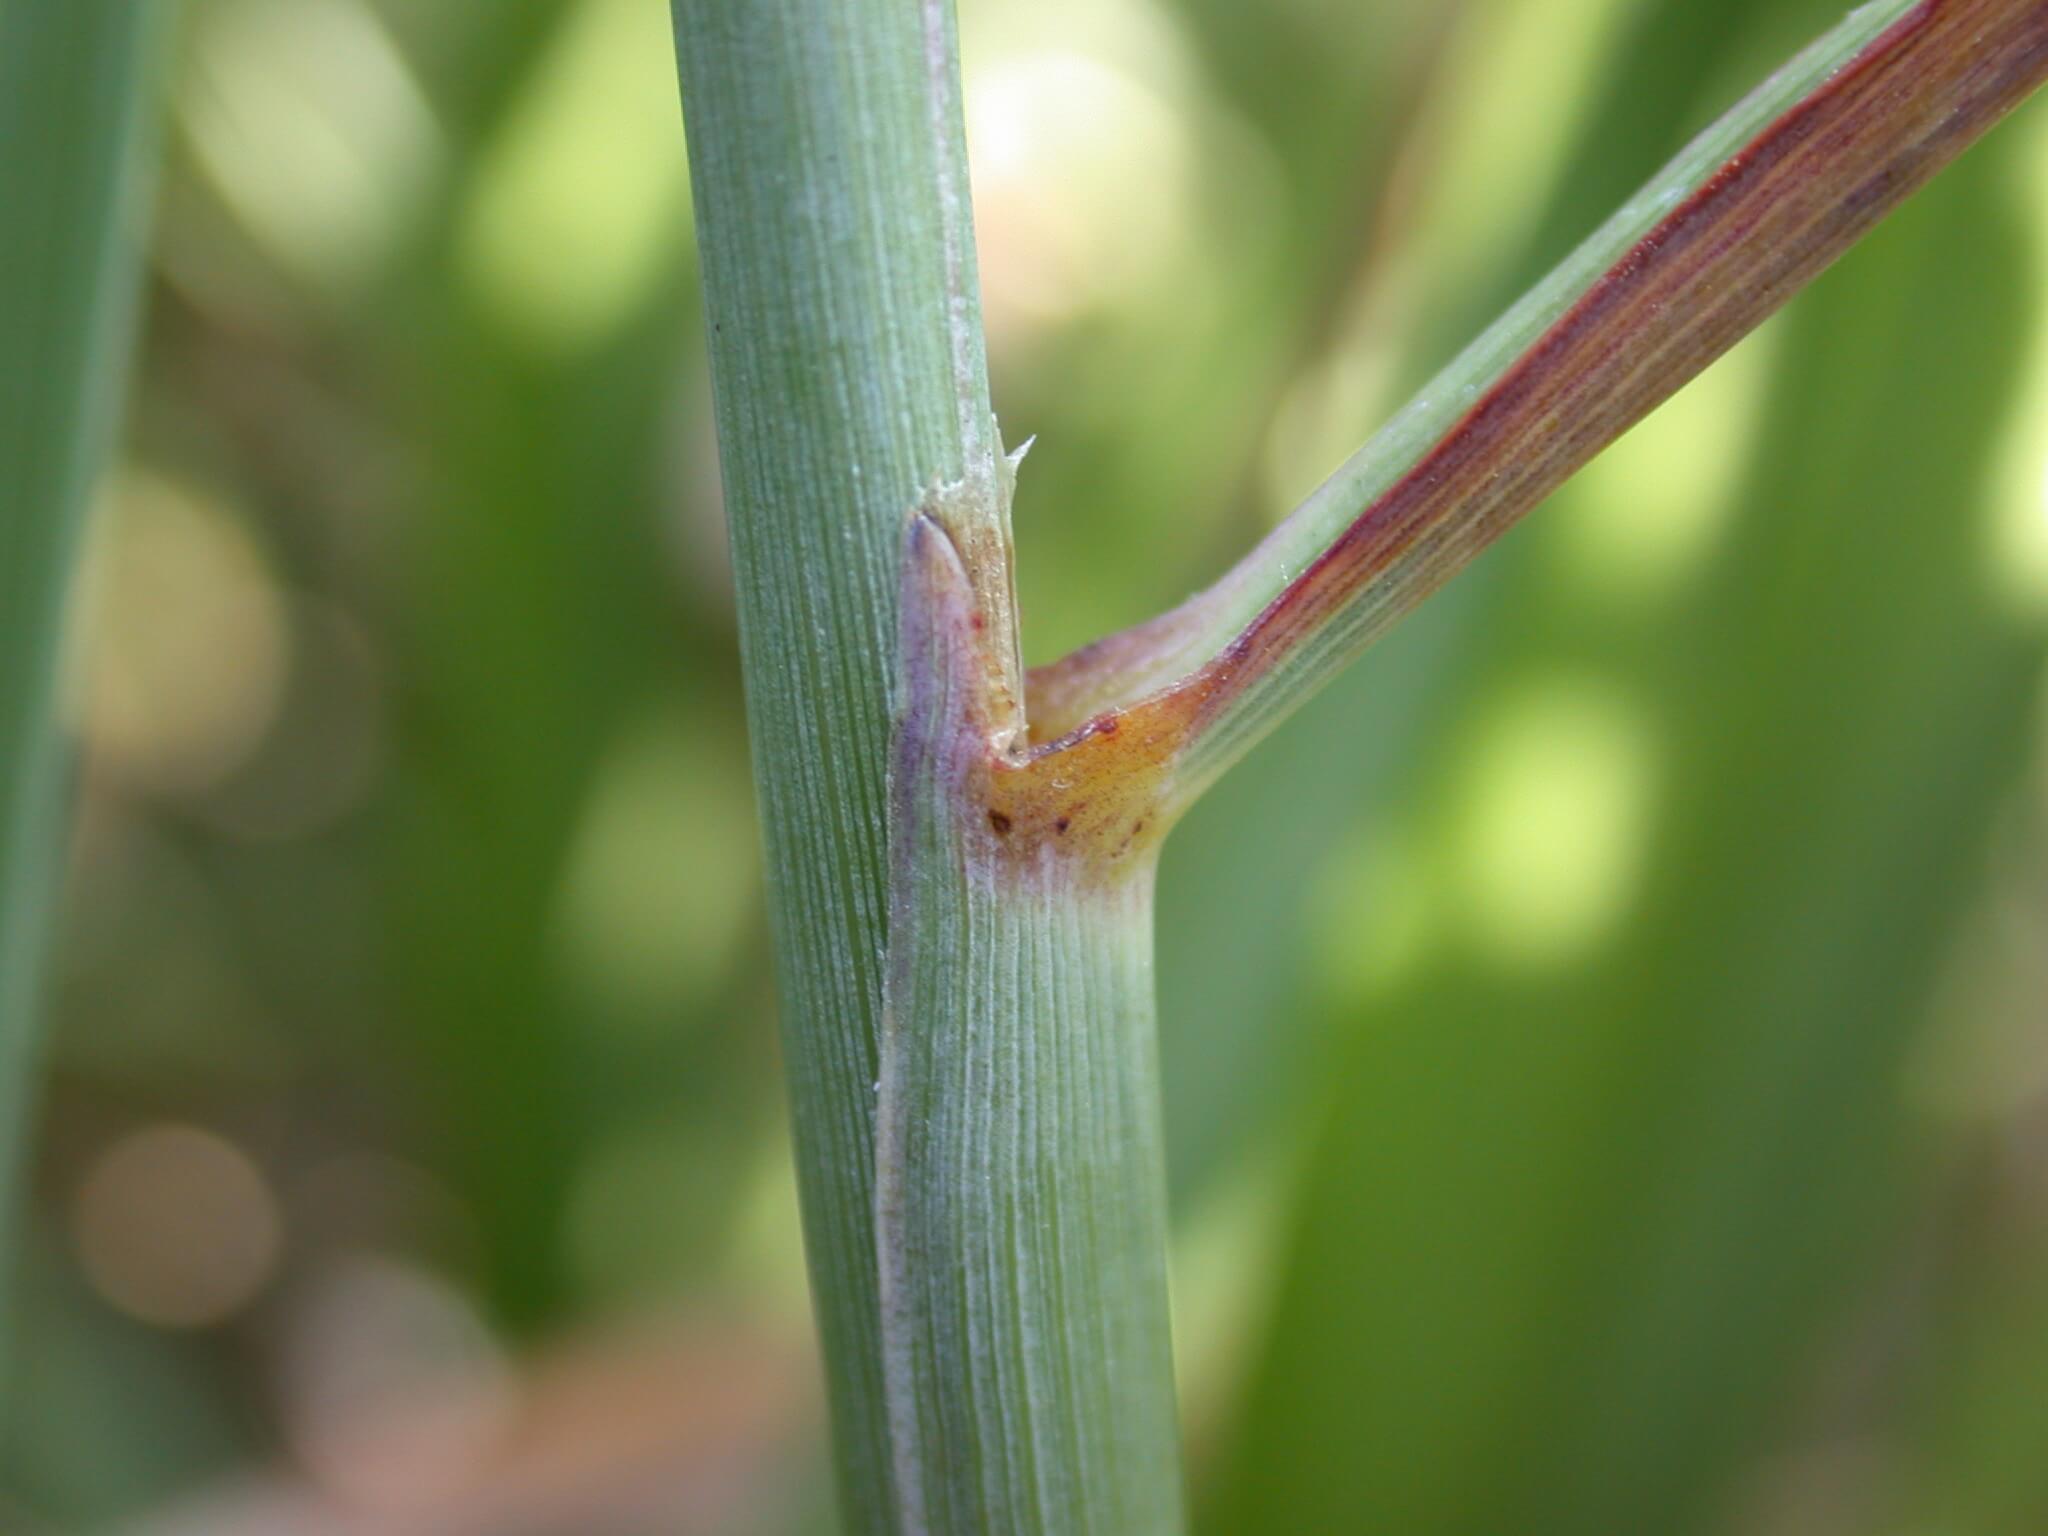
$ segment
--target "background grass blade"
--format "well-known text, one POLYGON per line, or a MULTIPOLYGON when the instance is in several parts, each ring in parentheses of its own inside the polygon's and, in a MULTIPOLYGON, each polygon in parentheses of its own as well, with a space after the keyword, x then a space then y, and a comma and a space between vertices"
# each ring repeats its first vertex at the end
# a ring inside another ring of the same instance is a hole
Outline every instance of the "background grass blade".
POLYGON ((30 1095, 43 952, 50 935, 66 799, 56 716, 61 640, 84 512, 110 447, 121 389, 142 248, 142 180, 150 61, 168 6, 112 0, 10 0, 0 11, 0 270, 0 1207, 9 1201, 30 1095))
POLYGON ((1460 850, 1496 841, 1530 794, 1553 854, 1462 898, 1480 915, 1392 981, 1351 992, 1325 1122, 1300 1206, 1265 1365, 1244 1409, 1238 1454, 1210 1528, 1593 1532, 1716 1529, 1760 1480, 1759 1448, 1786 1434, 1810 1369, 1864 1294, 1861 1278, 1910 1189, 1901 1161, 1916 1124, 1899 1084, 1950 938, 1971 902, 1997 796, 2023 763, 2041 632, 1997 602, 1987 539, 1998 491, 1980 471, 2014 423, 2034 251, 2012 214, 2015 138, 1995 139, 1818 286, 1775 333, 1754 449, 1708 513, 1720 531, 1665 602, 1628 574, 1657 623, 1626 646, 1588 649, 1584 535, 1598 483, 1568 492, 1505 570, 1483 670, 1421 764, 1422 786, 1388 827, 1443 851, 1423 886, 1456 891, 1460 850), (1576 877, 1605 867, 1614 883, 1575 908, 1576 877), (1568 812, 1587 783, 1604 809, 1583 821, 1568 812), (1348 1442, 1310 1431, 1341 1414, 1348 1442))

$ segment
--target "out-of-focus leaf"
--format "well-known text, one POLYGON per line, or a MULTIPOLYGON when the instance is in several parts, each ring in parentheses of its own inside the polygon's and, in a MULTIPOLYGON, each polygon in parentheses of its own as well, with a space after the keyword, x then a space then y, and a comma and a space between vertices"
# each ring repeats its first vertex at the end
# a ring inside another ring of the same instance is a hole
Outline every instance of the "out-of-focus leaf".
POLYGON ((1307 929, 1321 869, 1355 818, 1379 804, 1405 774, 1408 759, 1465 654, 1478 586, 1447 593, 1283 726, 1270 748, 1251 756, 1201 801, 1167 846, 1157 902, 1162 1067, 1171 1192, 1176 1211, 1191 1209, 1234 1164, 1251 1155, 1313 1087, 1309 1081, 1322 1022, 1309 1002, 1307 929))
MULTIPOLYGON (((1168 847, 1159 896, 1159 980, 1167 1145, 1178 1207, 1198 1199, 1219 1168, 1255 1142, 1309 1086, 1302 1077, 1320 1021, 1303 988, 1305 912, 1316 874, 1344 828, 1373 811, 1390 777, 1406 769, 1433 699, 1455 696, 1466 675, 1466 631, 1498 575, 1484 566, 1427 606, 1411 625, 1340 679, 1273 743, 1206 796, 1168 847), (1247 904, 1245 890, 1273 894, 1247 904)), ((1759 15, 1782 9, 1762 0, 1724 0, 1704 6, 1637 5, 1630 9, 1565 176, 1527 247, 1479 267, 1485 302, 1468 293, 1422 293, 1425 312, 1406 337, 1402 373, 1417 384, 1494 312, 1531 286, 1721 105, 1710 93, 1737 60, 1759 54, 1759 15)), ((1190 0, 1190 14, 1231 95, 1246 94, 1289 160, 1320 160, 1336 109, 1313 106, 1313 91, 1262 89, 1262 72, 1300 43, 1300 33, 1190 0)), ((1519 6, 1474 7, 1463 27, 1506 29, 1519 6)), ((1341 197, 1341 181, 1302 172, 1316 197, 1341 197)), ((1803 3, 1791 24, 1824 25, 1830 8, 1803 3)), ((1326 244, 1347 225, 1311 222, 1311 237, 1326 244)), ((1361 89, 1348 75, 1326 86, 1334 93, 1361 89)), ((1386 157, 1398 146, 1381 137, 1373 146, 1386 157)), ((1476 105, 1457 95, 1450 111, 1476 105)))
POLYGON ((141 183, 150 59, 168 7, 111 0, 11 0, 0 14, 0 239, 0 1209, 11 1203, 15 1156, 27 1105, 43 952, 48 941, 65 807, 56 717, 60 641, 79 530, 112 436, 140 265, 141 183))
MULTIPOLYGON (((1171 1194, 1178 1211, 1193 1207, 1234 1160, 1245 1157, 1295 1099, 1314 1019, 1302 1002, 1303 920, 1315 870, 1334 839, 1398 767, 1457 650, 1469 603, 1463 594, 1437 606, 1410 631, 1332 686, 1269 751, 1254 756, 1200 803, 1167 846, 1158 909, 1162 1065, 1171 1194)), ((1227 309, 1201 347, 1218 356, 1252 359, 1227 369, 1160 369, 1172 406, 1147 410, 1167 431, 1157 458, 1131 454, 1131 437, 1147 442, 1147 420, 1121 422, 1114 457, 1177 497, 1209 500, 1206 520, 1224 535, 1205 555, 1255 535, 1257 465, 1290 377, 1329 345, 1337 313, 1384 232, 1386 180, 1456 4, 1286 15, 1197 0, 1175 6, 1216 103, 1256 131, 1280 185, 1270 251, 1256 270, 1236 273, 1227 309)), ((1032 461, 1023 484, 1033 497, 1068 464, 1056 437, 1032 461)), ((1069 541, 1059 567, 1119 566, 1069 541)), ((1098 505, 1089 472, 1071 477, 1075 493, 1098 505)), ((1133 517, 1129 535, 1160 545, 1161 535, 1133 517)), ((1177 574, 1184 584, 1209 573, 1190 565, 1177 574)), ((1165 584, 1151 601, 1174 601, 1181 592, 1165 584)), ((1026 570, 1037 562, 1026 530, 1026 570)))
MULTIPOLYGON (((646 56, 678 166, 681 150, 661 0, 549 0, 459 17, 474 52, 427 45, 425 69, 438 76, 457 180, 424 247, 380 312, 373 345, 396 376, 394 424, 419 478, 407 525, 394 818, 378 891, 399 996, 385 1041, 423 1086, 430 1156, 478 1222, 485 1286, 500 1320, 520 1331, 559 1321, 577 1305, 591 1210, 619 1208, 618 1148, 632 1137, 686 1139, 692 1154, 627 1202, 676 1226, 664 1242, 613 1237, 608 1251, 674 1253, 737 1199, 736 1185, 701 1170, 746 1156, 772 1098, 767 1041, 753 993, 707 975, 652 1020, 618 1018, 619 971, 590 984, 589 885, 590 840, 619 809, 604 802, 647 736, 704 735, 707 746, 688 762, 668 752, 674 796, 708 794, 690 764, 740 761, 736 663, 723 612, 674 612, 685 572, 664 516, 674 491, 665 474, 684 453, 711 454, 709 435, 676 451, 662 445, 704 402, 677 396, 682 363, 700 343, 683 202, 666 203, 657 277, 611 297, 590 295, 591 271, 563 273, 576 326, 537 327, 508 298, 479 242, 504 241, 503 208, 578 208, 538 133, 624 131, 642 109, 605 96, 648 87, 649 72, 615 68, 646 56)), ((755 906, 757 876, 700 845, 673 851, 686 881, 729 885, 731 900, 755 906)), ((651 845, 668 824, 624 808, 651 845)), ((602 197, 588 216, 643 217, 602 197)), ((693 471, 686 488, 706 495, 713 477, 693 471)))
MULTIPOLYGON (((660 382, 682 318, 668 307, 639 321, 639 340, 583 369, 544 366, 511 354, 490 334, 464 330, 445 338, 417 418, 432 477, 415 547, 427 578, 417 596, 423 614, 406 661, 412 686, 403 739, 406 800, 388 888, 408 1011, 404 1042, 428 1071, 448 1152, 484 1224, 497 1300, 507 1317, 534 1323, 563 1305, 562 1218, 583 1139, 622 1111, 600 1093, 601 1054, 562 983, 552 936, 572 855, 603 762, 656 682, 663 645, 661 570, 645 553, 660 542, 648 477, 665 399, 660 382)), ((442 289, 447 312, 461 313, 462 295, 442 289)))
POLYGON ((1774 1428, 1785 1395, 1901 1194, 1899 1065, 1952 921, 1968 896, 1994 799, 2020 759, 2041 636, 1997 611, 1989 578, 1986 458, 2000 442, 2032 314, 2023 241, 2002 209, 2001 141, 1993 140, 1815 288, 1786 325, 1755 459, 1734 487, 1718 555, 1671 605, 1638 624, 1606 623, 1527 539, 1489 638, 1494 661, 1428 759, 1414 834, 1456 919, 1434 956, 1352 1022, 1298 1216, 1271 1337, 1212 1528, 1428 1532, 1698 1530, 1713 1521, 1735 1475, 1774 1428), (1590 859, 1613 885, 1576 928, 1557 919, 1590 859))

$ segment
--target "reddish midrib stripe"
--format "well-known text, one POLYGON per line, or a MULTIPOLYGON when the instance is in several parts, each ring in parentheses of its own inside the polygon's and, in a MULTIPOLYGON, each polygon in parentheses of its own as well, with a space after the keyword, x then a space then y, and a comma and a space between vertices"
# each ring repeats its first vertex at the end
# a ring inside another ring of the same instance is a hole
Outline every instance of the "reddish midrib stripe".
MULTIPOLYGON (((2017 12, 2002 0, 1930 0, 1905 16, 1732 157, 1588 289, 1413 468, 1358 518, 1204 670, 1205 716, 1213 714, 1433 530, 1452 529, 1449 566, 1499 534, 1584 462, 1748 331, 2037 82, 2048 59, 2048 2, 2017 12), (1762 223, 1776 216, 1787 226, 1753 265, 1728 263, 1728 294, 1703 311, 1692 293, 1762 223), (1853 191, 1800 209, 1800 191, 1840 179, 1822 174, 1847 153, 1868 161, 1868 174, 1853 191), (1652 326, 1666 307, 1681 318, 1618 374, 1612 359, 1643 341, 1630 317, 1644 314, 1652 326), (1491 503, 1466 525, 1443 515, 1463 499, 1482 497, 1491 503), (1954 106, 1933 121, 1914 101, 1953 98, 1954 106), (1973 73, 1963 49, 1982 48, 1981 80, 1956 90, 1973 73), (1646 372, 1654 382, 1633 392, 1628 383, 1646 372), (1988 16, 2004 23, 1969 38, 1988 16), (1560 436, 1549 423, 1571 422, 1560 436)), ((1419 582, 1411 602, 1434 585, 1419 582)))

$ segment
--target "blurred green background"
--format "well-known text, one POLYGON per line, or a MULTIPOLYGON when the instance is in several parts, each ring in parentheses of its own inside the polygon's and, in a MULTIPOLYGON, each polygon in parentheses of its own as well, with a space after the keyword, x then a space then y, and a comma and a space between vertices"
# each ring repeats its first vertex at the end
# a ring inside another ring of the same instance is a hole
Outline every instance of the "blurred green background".
MULTIPOLYGON (((663 0, 189 0, 175 61, 143 351, 80 602, 71 718, 82 762, 14 1349, 20 1381, 0 1458, 0 1531, 213 1536, 807 1536, 832 1526, 782 1103, 683 155, 663 0)), ((1980 147, 1779 319, 1597 465, 1229 778, 1173 840, 1162 875, 1160 958, 1188 1463, 1204 1532, 2040 1536, 2048 1519, 2048 118, 2036 106, 1980 147)), ((1752 81, 1839 14, 1841 0, 961 0, 975 194, 998 409, 1012 440, 1038 433, 1016 505, 1027 648, 1040 661, 1184 596, 1312 487, 1409 389, 1752 81)))

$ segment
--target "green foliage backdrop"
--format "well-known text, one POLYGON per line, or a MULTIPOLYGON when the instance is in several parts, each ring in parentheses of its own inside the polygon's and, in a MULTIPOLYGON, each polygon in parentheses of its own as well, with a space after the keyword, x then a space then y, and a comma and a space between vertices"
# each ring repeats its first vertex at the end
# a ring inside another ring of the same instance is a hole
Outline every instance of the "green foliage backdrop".
MULTIPOLYGON (((665 0, 189 0, 177 46, 143 353, 124 451, 100 498, 69 718, 81 764, 17 1319, 18 1407, 0 1461, 0 1527, 10 1530, 409 1530, 696 1531, 734 1536, 830 1529, 787 1147, 665 0)), ((1345 677, 1201 805, 1166 853, 1159 948, 1181 1356, 1198 1522, 1207 1530, 2024 1536, 2048 1527, 2048 973, 2048 716, 2048 117, 2018 117, 1345 677)), ((1759 74, 1838 16, 1834 0, 961 1, 996 407, 1011 438, 1037 433, 1016 504, 1027 647, 1037 661, 1184 596, 1318 480, 1415 383, 1759 74)))

